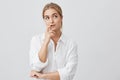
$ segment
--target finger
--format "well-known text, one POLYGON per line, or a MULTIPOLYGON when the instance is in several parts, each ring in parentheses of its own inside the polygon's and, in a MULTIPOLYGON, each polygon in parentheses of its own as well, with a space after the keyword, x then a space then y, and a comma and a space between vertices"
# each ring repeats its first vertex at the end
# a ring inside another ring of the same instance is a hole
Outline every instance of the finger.
POLYGON ((49 32, 51 30, 51 26, 50 24, 47 28, 47 32, 49 32))
POLYGON ((35 77, 37 78, 41 78, 40 77, 39 73, 36 73, 35 77))
POLYGON ((33 77, 35 75, 32 73, 30 73, 30 77, 33 77))
POLYGON ((37 76, 35 72, 32 72, 30 76, 32 77, 36 77, 37 76))
POLYGON ((31 74, 31 77, 35 77, 37 75, 35 74, 31 74))
POLYGON ((30 77, 34 78, 38 78, 39 77, 35 74, 32 76, 30 77))
POLYGON ((49 32, 50 28, 48 26, 46 31, 49 32))
POLYGON ((37 74, 36 76, 35 74, 34 78, 38 78, 37 74))

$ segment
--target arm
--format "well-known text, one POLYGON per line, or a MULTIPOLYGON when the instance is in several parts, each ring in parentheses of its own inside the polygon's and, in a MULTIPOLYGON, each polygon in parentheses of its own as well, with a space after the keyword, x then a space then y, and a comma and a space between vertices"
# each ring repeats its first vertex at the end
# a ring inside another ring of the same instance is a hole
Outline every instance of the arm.
POLYGON ((68 58, 66 66, 60 69, 57 69, 59 70, 55 72, 43 73, 45 74, 39 73, 37 75, 38 77, 37 78, 41 79, 41 78, 53 80, 72 80, 74 77, 77 67, 78 59, 77 50, 77 46, 76 45, 72 47, 69 51, 69 55, 67 56, 68 58))
POLYGON ((47 48, 48 50, 48 45, 49 41, 45 40, 41 47, 40 51, 38 53, 39 59, 40 61, 45 63, 47 59, 47 55, 48 51, 47 48))
POLYGON ((57 71, 55 72, 43 73, 45 74, 40 73, 36 71, 31 71, 31 75, 30 73, 31 77, 39 79, 43 79, 56 80, 60 80, 60 77, 58 72, 57 71))
POLYGON ((60 77, 58 72, 57 71, 55 72, 51 72, 43 74, 44 77, 42 78, 53 80, 60 80, 60 77))
POLYGON ((39 58, 40 61, 45 62, 46 62, 48 50, 48 45, 50 41, 51 37, 55 35, 55 32, 50 30, 50 27, 47 27, 47 29, 45 33, 45 38, 41 48, 38 54, 39 58))
POLYGON ((60 69, 58 69, 59 74, 60 76, 60 80, 73 80, 75 74, 77 69, 78 59, 77 45, 77 44, 74 43, 69 50, 68 53, 67 57, 67 61, 66 66, 60 69))
POLYGON ((30 62, 31 70, 39 71, 39 72, 48 65, 48 61, 47 57, 48 51, 48 46, 51 36, 55 35, 53 33, 55 32, 51 31, 48 32, 48 29, 45 34, 45 38, 43 43, 40 41, 38 36, 34 36, 31 41, 30 50, 29 54, 30 56, 30 62), (39 44, 40 46, 38 49, 39 44))
POLYGON ((29 56, 30 58, 29 59, 30 59, 30 67, 31 67, 31 70, 41 71, 45 67, 47 66, 48 63, 48 60, 46 62, 42 62, 41 60, 39 60, 38 52, 39 52, 39 48, 43 47, 41 46, 42 45, 42 42, 40 41, 38 36, 34 36, 31 41, 31 39, 30 52, 29 52, 29 56), (40 46, 39 45, 40 45, 40 46), (39 46, 39 47, 38 46, 39 46))

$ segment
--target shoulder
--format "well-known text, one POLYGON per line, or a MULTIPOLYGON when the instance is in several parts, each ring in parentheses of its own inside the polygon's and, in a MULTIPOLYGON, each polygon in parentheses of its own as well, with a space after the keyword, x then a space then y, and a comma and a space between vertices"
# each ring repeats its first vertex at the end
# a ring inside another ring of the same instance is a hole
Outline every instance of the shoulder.
POLYGON ((43 37, 44 33, 40 34, 36 34, 33 36, 32 37, 31 42, 41 41, 43 37))
POLYGON ((65 40, 67 45, 70 47, 77 47, 77 45, 76 41, 71 38, 68 37, 64 35, 65 40))

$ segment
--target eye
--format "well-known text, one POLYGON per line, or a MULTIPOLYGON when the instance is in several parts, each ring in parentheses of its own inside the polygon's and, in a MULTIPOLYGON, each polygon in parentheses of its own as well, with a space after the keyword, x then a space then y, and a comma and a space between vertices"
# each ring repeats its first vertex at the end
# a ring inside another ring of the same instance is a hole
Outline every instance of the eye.
POLYGON ((57 15, 53 15, 54 19, 55 18, 59 17, 57 15))
POLYGON ((49 20, 49 17, 47 16, 44 17, 45 20, 49 20))

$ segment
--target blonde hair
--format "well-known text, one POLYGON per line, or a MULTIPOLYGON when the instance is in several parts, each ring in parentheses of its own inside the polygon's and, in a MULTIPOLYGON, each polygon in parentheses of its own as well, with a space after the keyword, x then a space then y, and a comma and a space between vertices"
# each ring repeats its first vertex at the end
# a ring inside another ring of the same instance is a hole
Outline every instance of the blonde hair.
POLYGON ((44 15, 45 11, 51 8, 56 10, 61 17, 62 18, 63 17, 62 13, 62 9, 61 8, 58 4, 54 3, 51 2, 51 3, 46 4, 43 9, 42 16, 44 20, 44 15))

